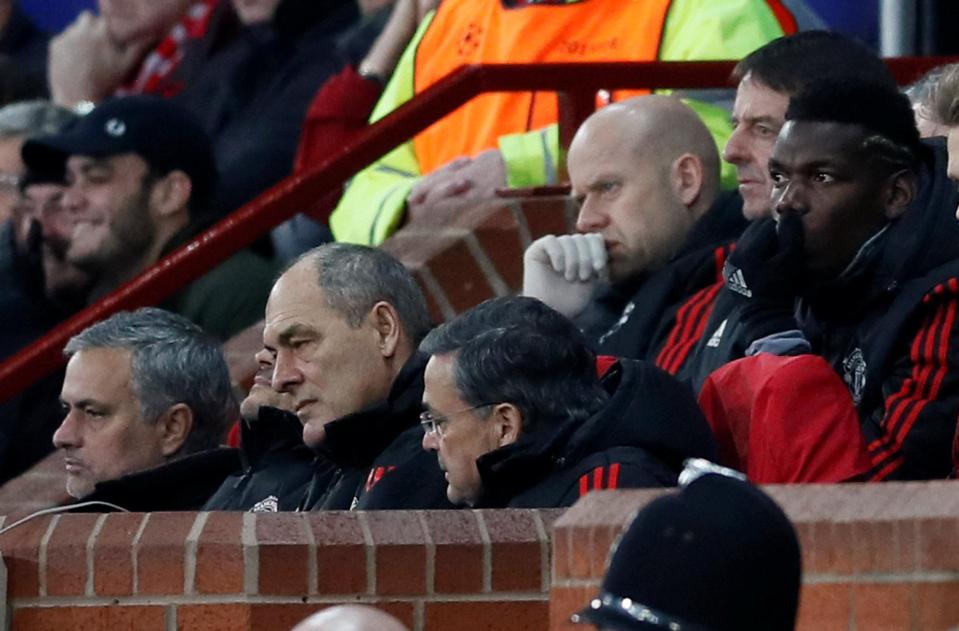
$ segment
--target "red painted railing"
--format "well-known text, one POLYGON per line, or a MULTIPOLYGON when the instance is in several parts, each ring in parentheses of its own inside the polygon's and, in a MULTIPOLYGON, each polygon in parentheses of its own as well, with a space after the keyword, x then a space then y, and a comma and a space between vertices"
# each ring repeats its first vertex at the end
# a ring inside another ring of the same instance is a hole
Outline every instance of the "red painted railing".
MULTIPOLYGON (((71 336, 115 312, 156 304, 304 208, 308 208, 311 201, 328 193, 373 161, 480 93, 510 91, 554 91, 560 94, 561 136, 567 143, 577 126, 593 111, 596 91, 603 89, 695 89, 729 87, 728 78, 735 62, 720 61, 712 62, 649 62, 525 65, 506 64, 462 67, 366 130, 352 142, 307 173, 284 180, 92 306, 81 311, 0 365, 0 403, 63 364, 62 348, 71 336)), ((899 83, 909 83, 928 69, 956 59, 925 57, 887 60, 899 83)))

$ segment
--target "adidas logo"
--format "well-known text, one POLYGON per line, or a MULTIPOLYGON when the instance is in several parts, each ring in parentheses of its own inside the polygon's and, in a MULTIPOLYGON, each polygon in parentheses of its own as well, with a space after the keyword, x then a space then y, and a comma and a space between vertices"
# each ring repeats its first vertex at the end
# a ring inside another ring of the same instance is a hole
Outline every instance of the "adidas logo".
POLYGON ((728 319, 724 319, 716 330, 707 342, 706 346, 713 348, 718 348, 719 346, 727 324, 728 319))
POLYGON ((747 285, 741 269, 736 269, 735 271, 727 276, 726 284, 729 289, 746 297, 750 298, 754 295, 747 285))

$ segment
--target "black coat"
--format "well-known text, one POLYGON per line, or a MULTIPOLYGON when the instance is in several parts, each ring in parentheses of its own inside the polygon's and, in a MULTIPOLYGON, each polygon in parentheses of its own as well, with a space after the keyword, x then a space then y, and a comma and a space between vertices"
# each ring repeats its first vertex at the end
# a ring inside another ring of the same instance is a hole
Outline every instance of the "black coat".
POLYGON ((571 422, 523 436, 515 443, 488 453, 476 460, 485 492, 479 504, 484 507, 567 507, 588 491, 608 488, 659 487, 675 485, 684 460, 693 457, 717 459, 716 445, 706 421, 687 388, 648 362, 622 359, 605 374, 604 384, 612 396, 601 411, 583 422, 571 422))

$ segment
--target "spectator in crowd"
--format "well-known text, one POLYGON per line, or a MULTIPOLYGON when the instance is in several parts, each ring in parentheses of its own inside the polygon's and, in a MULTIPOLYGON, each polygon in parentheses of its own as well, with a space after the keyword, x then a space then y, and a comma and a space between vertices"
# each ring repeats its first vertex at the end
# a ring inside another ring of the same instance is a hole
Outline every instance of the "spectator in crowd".
POLYGON ((273 389, 291 396, 293 408, 303 426, 303 441, 318 452, 316 471, 301 508, 342 510, 353 508, 437 508, 445 506, 445 483, 433 459, 419 448, 423 433, 417 422, 422 395, 425 358, 414 351, 430 327, 425 300, 413 277, 400 263, 381 250, 344 244, 325 244, 303 255, 279 277, 268 299, 263 337, 264 346, 273 356, 273 389))
MULTIPOLYGON (((206 208, 215 187, 216 173, 209 142, 192 117, 176 105, 157 97, 122 97, 106 102, 59 134, 30 139, 23 147, 23 158, 30 169, 45 173, 65 168, 67 185, 62 202, 75 223, 65 258, 96 278, 88 300, 93 301, 135 277, 165 255, 185 243, 204 225, 206 208)), ((244 250, 185 287, 165 302, 164 306, 189 318, 221 340, 259 320, 273 274, 269 263, 244 250)))
MULTIPOLYGON (((752 224, 742 236, 724 271, 731 308, 719 329, 709 340, 707 373, 739 357, 767 352, 783 356, 810 352, 822 356, 846 383, 850 402, 857 409, 871 464, 869 479, 916 479, 945 477, 952 469, 950 451, 959 409, 959 326, 951 316, 959 299, 959 227, 947 211, 956 206, 956 189, 946 179, 942 146, 921 144, 909 100, 889 85, 847 79, 816 82, 791 100, 769 162, 774 218, 752 224)), ((801 418, 788 441, 800 440, 832 424, 833 410, 772 408, 784 421, 801 418)), ((766 447, 769 454, 789 449, 783 445, 766 447)), ((802 391, 805 383, 796 380, 791 387, 802 391)))
POLYGON ((66 107, 80 106, 85 109, 112 96, 139 94, 171 95, 182 89, 183 81, 181 75, 188 70, 182 67, 185 51, 190 43, 202 39, 209 30, 221 0, 98 0, 99 16, 87 11, 81 12, 70 26, 52 40, 49 49, 48 76, 51 98, 57 103, 66 107))
MULTIPOLYGON (((945 128, 948 148, 948 160, 947 171, 950 178, 955 182, 959 182, 959 63, 947 67, 942 73, 934 89, 933 100, 936 116, 945 128)), ((959 208, 956 208, 956 218, 959 219, 959 208)))
POLYGON ((72 497, 111 502, 129 510, 197 510, 237 462, 233 450, 216 450, 237 410, 225 359, 216 342, 184 317, 156 308, 145 308, 132 312, 120 312, 72 337, 63 351, 69 358, 60 398, 66 416, 53 437, 54 445, 63 452, 67 475, 66 490, 72 497))
POLYGON ((363 605, 340 605, 325 609, 310 616, 295 626, 292 631, 409 631, 402 623, 392 616, 374 607, 363 605))
POLYGON ((314 471, 314 453, 302 441, 303 428, 293 410, 293 402, 290 394, 277 392, 272 389, 273 357, 265 348, 256 354, 258 368, 248 395, 240 404, 240 452, 241 466, 229 476, 204 505, 203 510, 242 510, 254 512, 272 512, 296 510, 314 471))
POLYGON ((707 629, 711 631, 741 631, 747 629, 791 631, 795 628, 801 579, 801 552, 796 532, 783 510, 758 488, 734 476, 731 471, 695 461, 681 474, 681 490, 657 498, 640 510, 613 548, 610 564, 599 594, 571 621, 610 631, 628 631, 650 629, 707 629))
POLYGON ((922 138, 929 138, 939 136, 946 136, 948 128, 939 117, 934 100, 935 98, 937 84, 949 66, 940 66, 929 71, 906 89, 906 94, 912 103, 917 127, 922 138))
POLYGON ((0 0, 0 60, 0 83, 3 87, 2 93, 6 98, 0 100, 0 106, 19 100, 32 99, 46 96, 46 57, 49 38, 24 14, 16 0, 0 0))
POLYGON ((672 355, 692 348, 708 315, 708 310, 684 308, 685 301, 704 287, 714 285, 728 250, 746 225, 737 193, 719 195, 719 156, 711 135, 694 111, 675 98, 650 94, 614 104, 595 112, 579 129, 570 147, 568 161, 574 196, 583 200, 574 235, 542 237, 527 249, 524 258, 524 295, 536 297, 574 320, 603 354, 653 360, 668 371, 682 360, 672 355))
MULTIPOLYGON (((775 12, 762 0, 710 3, 694 0, 675 2, 625 3, 613 0, 535 3, 494 0, 445 0, 418 32, 404 54, 370 119, 377 121, 463 64, 506 62, 515 63, 676 60, 739 58, 770 39, 796 30, 796 17, 787 11, 775 12), (553 45, 561 41, 581 44, 566 46, 553 45)), ((520 187, 556 182, 560 156, 556 126, 556 99, 540 93, 502 93, 476 98, 355 176, 331 218, 331 227, 337 240, 377 244, 388 236, 408 217, 412 220, 437 211, 439 207, 493 196, 495 189, 507 186, 520 187)), ((717 135, 724 138, 728 131, 724 109, 699 102, 697 109, 717 135)))
POLYGON ((491 299, 435 329, 421 342, 420 350, 431 355, 425 371, 423 448, 435 452, 448 482, 447 496, 452 503, 480 507, 567 507, 590 490, 673 485, 685 457, 713 457, 715 446, 704 418, 686 388, 648 363, 622 359, 599 378, 594 355, 573 323, 538 300, 527 297, 491 299))

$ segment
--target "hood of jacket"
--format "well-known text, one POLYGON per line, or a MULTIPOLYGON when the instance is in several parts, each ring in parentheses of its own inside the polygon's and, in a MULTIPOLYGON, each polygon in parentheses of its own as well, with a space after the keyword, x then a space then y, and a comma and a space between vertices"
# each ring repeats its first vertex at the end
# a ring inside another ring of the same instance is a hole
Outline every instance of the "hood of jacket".
POLYGON ((588 456, 616 447, 635 447, 643 449, 678 471, 684 459, 692 457, 716 459, 716 445, 707 423, 689 389, 650 363, 638 360, 621 359, 604 375, 603 384, 612 396, 599 412, 584 421, 571 421, 522 436, 517 442, 490 452, 477 459, 477 465, 484 487, 483 505, 505 505, 512 497, 539 482, 552 473, 574 465, 588 456))

